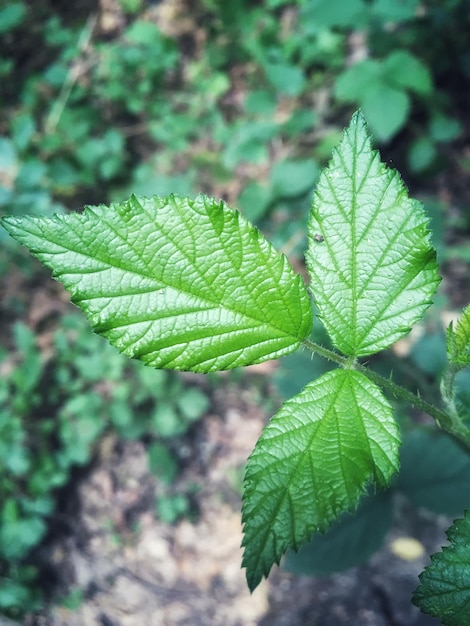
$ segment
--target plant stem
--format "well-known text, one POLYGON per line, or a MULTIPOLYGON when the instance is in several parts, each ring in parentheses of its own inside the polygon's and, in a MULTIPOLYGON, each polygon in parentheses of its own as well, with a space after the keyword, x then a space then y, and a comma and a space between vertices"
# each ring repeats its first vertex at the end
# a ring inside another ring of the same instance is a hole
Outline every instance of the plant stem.
POLYGON ((470 451, 470 430, 464 425, 456 412, 447 412, 422 399, 420 396, 397 384, 390 379, 384 377, 356 361, 352 362, 350 358, 328 349, 307 339, 303 341, 303 345, 312 352, 320 355, 344 368, 351 368, 359 371, 372 381, 387 391, 394 396, 405 400, 413 406, 434 418, 439 427, 443 429, 453 436, 470 451))

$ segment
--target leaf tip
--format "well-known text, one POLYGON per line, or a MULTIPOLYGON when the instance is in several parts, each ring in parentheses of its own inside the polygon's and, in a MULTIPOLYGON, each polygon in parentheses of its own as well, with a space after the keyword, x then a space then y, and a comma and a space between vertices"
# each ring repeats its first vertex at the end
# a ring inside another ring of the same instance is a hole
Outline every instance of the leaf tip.
POLYGON ((359 125, 365 127, 367 127, 367 122, 364 114, 361 108, 358 108, 352 116, 350 124, 353 125, 359 125))
POLYGON ((259 585, 261 581, 261 576, 256 572, 251 571, 246 565, 246 574, 245 572, 248 589, 252 595, 256 589, 259 585))
POLYGON ((14 219, 10 216, 5 216, 0 218, 0 224, 9 234, 10 230, 10 227, 14 219))

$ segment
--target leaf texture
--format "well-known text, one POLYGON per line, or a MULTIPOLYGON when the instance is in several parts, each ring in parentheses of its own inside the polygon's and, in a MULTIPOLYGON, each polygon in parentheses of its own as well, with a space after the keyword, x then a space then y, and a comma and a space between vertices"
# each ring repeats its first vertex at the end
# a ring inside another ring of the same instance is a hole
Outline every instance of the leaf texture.
POLYGON ((447 532, 450 545, 443 547, 442 551, 431 556, 431 563, 420 575, 420 584, 413 596, 413 602, 424 612, 439 618, 444 626, 462 626, 470 624, 470 510, 466 510, 463 519, 457 519, 447 532))
POLYGON ((268 360, 292 352, 309 333, 312 325, 311 303, 302 278, 294 273, 286 258, 278 254, 257 229, 224 203, 202 196, 194 200, 174 196, 147 198, 133 196, 128 201, 107 206, 87 207, 84 213, 47 218, 27 217, 3 219, 3 224, 13 237, 28 247, 70 291, 73 301, 85 312, 95 331, 103 335, 121 351, 154 367, 203 372, 227 369, 268 360))
POLYGON ((429 305, 439 282, 435 251, 431 246, 428 228, 428 220, 420 202, 410 199, 398 173, 382 164, 378 153, 373 150, 363 115, 359 112, 354 115, 328 168, 322 173, 314 195, 309 224, 309 246, 306 257, 311 283, 311 288, 323 322, 335 346, 346 355, 365 356, 388 347, 408 332, 413 324, 420 319, 429 305))
POLYGON ((454 330, 452 322, 447 330, 447 349, 448 357, 451 363, 461 369, 470 365, 470 304, 464 310, 454 330))
POLYGON ((243 564, 247 569, 246 573, 249 586, 253 590, 289 547, 296 550, 316 531, 325 531, 331 522, 342 513, 355 507, 371 479, 379 486, 387 485, 398 466, 399 432, 389 404, 377 386, 358 371, 335 369, 308 384, 301 393, 285 403, 265 428, 248 462, 246 471, 243 511, 245 550, 243 564))

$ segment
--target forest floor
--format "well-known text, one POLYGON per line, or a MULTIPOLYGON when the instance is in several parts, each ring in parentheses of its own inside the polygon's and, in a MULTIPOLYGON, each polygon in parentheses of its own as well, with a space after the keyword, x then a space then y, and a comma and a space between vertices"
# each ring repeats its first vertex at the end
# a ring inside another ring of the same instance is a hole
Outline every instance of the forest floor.
POLYGON ((25 626, 337 626, 343 624, 367 626, 433 626, 440 622, 422 614, 409 601, 418 581, 418 575, 429 560, 429 554, 438 550, 446 541, 445 532, 450 520, 413 512, 408 519, 398 519, 383 548, 365 565, 324 578, 295 576, 279 568, 250 596, 241 565, 241 527, 239 478, 244 464, 268 416, 252 399, 250 390, 221 383, 214 395, 212 411, 192 429, 187 464, 180 478, 181 484, 197 484, 194 519, 183 519, 172 526, 156 519, 153 508, 159 480, 148 470, 145 446, 139 442, 119 442, 112 436, 103 442, 95 466, 78 484, 78 492, 61 512, 61 522, 73 531, 47 547, 48 557, 64 591, 80 590, 80 600, 73 609, 58 607, 26 619, 25 626), (412 537, 424 545, 422 555, 404 559, 393 553, 392 545, 398 537, 412 537))

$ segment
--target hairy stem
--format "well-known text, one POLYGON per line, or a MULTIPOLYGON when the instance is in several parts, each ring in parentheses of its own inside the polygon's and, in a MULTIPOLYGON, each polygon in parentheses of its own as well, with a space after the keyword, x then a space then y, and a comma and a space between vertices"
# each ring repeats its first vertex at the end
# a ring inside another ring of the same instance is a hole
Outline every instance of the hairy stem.
POLYGON ((350 358, 328 349, 307 339, 303 341, 303 345, 312 352, 320 355, 344 368, 353 368, 360 372, 383 389, 387 391, 395 397, 403 399, 410 403, 413 406, 434 418, 439 427, 443 429, 456 438, 470 451, 470 430, 462 422, 458 414, 454 411, 448 412, 441 409, 423 399, 418 395, 373 371, 356 361, 352 362, 350 358))

